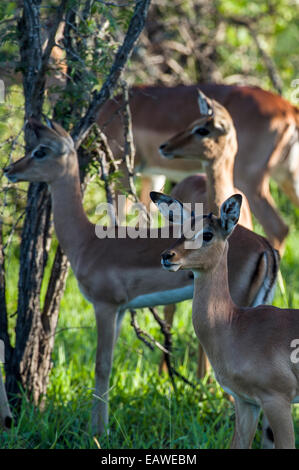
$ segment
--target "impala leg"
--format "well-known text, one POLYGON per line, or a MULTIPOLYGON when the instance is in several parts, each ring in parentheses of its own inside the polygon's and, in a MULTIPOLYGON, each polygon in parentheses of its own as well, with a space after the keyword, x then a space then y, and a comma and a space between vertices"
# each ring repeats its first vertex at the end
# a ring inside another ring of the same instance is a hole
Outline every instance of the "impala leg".
POLYGON ((207 357, 201 344, 198 344, 198 357, 197 372, 197 376, 199 379, 203 379, 210 368, 210 365, 207 357))
POLYGON ((149 195, 151 193, 149 192, 153 190, 153 184, 152 177, 143 175, 139 178, 141 178, 141 187, 140 198, 140 202, 145 205, 145 206, 148 211, 151 201, 149 195))
POLYGON ((233 439, 231 445, 231 449, 246 449, 251 448, 252 443, 256 430, 258 422, 260 411, 260 407, 246 402, 236 397, 235 402, 235 427, 233 439))
POLYGON ((176 308, 176 304, 169 304, 171 305, 166 305, 164 308, 164 318, 169 327, 171 328, 173 324, 174 316, 176 308))
POLYGON ((273 433, 269 424, 267 417, 263 413, 262 424, 262 437, 261 448, 264 449, 273 449, 274 447, 274 438, 273 433))
POLYGON ((107 429, 108 423, 108 402, 109 396, 108 392, 109 388, 109 382, 112 365, 114 345, 115 345, 116 331, 116 324, 117 312, 115 308, 109 305, 98 304, 95 306, 95 310, 97 329, 97 348, 96 355, 95 378, 95 397, 92 412, 92 429, 94 434, 101 434, 107 429))
POLYGON ((12 416, 8 402, 5 387, 2 376, 1 367, 0 370, 0 429, 2 428, 7 429, 11 428, 12 422, 12 416))
POLYGON ((276 178, 276 181, 281 190, 288 196, 291 201, 295 206, 299 207, 299 200, 298 175, 297 173, 295 178, 294 175, 290 174, 289 173, 289 177, 284 181, 278 181, 276 178))
POLYGON ((263 227, 266 234, 270 242, 280 253, 282 256, 284 249, 284 243, 289 231, 288 227, 279 214, 269 190, 269 177, 267 176, 258 186, 251 184, 250 187, 245 188, 244 191, 249 201, 250 206, 254 214, 263 227))
POLYGON ((291 406, 290 402, 283 398, 279 397, 269 398, 262 403, 262 407, 266 415, 272 430, 273 431, 275 448, 278 449, 295 449, 295 441, 293 421, 292 415, 291 406))
MULTIPOLYGON (((159 192, 163 190, 166 181, 166 177, 162 174, 158 175, 152 175, 148 176, 144 175, 141 176, 141 183, 140 202, 145 205, 146 209, 149 210, 151 201, 149 194, 150 194, 150 191, 157 191, 159 192)), ((153 207, 150 208, 153 209, 153 207)))
POLYGON ((116 323, 116 327, 115 342, 116 343, 119 336, 122 324, 123 319, 126 312, 126 309, 119 309, 118 311, 116 323))

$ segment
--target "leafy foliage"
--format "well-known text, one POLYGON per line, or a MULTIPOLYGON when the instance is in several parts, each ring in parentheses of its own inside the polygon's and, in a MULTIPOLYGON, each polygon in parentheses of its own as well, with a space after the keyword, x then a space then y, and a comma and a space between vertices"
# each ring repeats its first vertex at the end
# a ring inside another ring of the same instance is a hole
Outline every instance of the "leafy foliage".
POLYGON ((131 80, 152 83, 159 82, 169 85, 180 83, 204 82, 209 81, 257 85, 267 88, 273 88, 266 65, 257 47, 252 32, 247 28, 250 26, 259 40, 263 49, 271 58, 283 81, 283 93, 290 99, 292 91, 289 83, 298 76, 299 69, 298 56, 298 10, 295 0, 274 0, 269 2, 257 0, 251 2, 234 0, 184 0, 175 0, 171 2, 154 0, 147 24, 134 58, 131 80), (138 66, 142 63, 143 67, 138 66))

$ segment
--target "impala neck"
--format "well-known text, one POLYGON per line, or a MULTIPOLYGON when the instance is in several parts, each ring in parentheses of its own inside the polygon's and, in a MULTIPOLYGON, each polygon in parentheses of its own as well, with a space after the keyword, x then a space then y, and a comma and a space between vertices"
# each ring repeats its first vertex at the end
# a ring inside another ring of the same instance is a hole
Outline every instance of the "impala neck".
POLYGON ((192 318, 195 331, 200 341, 208 354, 212 354, 219 344, 222 332, 227 333, 227 327, 230 323, 236 311, 236 307, 231 298, 229 290, 228 279, 227 261, 228 243, 226 242, 225 249, 219 262, 212 270, 206 271, 194 271, 194 291, 192 311, 192 318))
POLYGON ((75 262, 78 251, 84 244, 88 242, 95 232, 85 213, 82 202, 82 196, 80 184, 79 171, 77 156, 75 155, 68 157, 72 158, 70 167, 65 175, 49 185, 51 193, 55 231, 60 245, 72 264, 75 262))
POLYGON ((224 200, 225 200, 235 192, 234 189, 233 175, 236 150, 232 136, 227 142, 222 153, 215 158, 206 162, 206 171, 208 179, 208 186, 207 190, 208 196, 208 205, 210 211, 218 215, 220 207, 224 200))

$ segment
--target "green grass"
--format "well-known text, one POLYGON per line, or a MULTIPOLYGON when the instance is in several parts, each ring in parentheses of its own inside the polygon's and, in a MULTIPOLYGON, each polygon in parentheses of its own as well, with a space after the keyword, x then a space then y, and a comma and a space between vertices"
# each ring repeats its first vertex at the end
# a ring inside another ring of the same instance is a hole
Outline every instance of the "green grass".
MULTIPOLYGON (((110 434, 99 438, 101 448, 119 449, 156 448, 164 449, 227 448, 232 437, 234 413, 233 406, 211 375, 206 378, 196 390, 177 378, 177 393, 175 394, 167 375, 158 373, 161 354, 159 350, 151 351, 137 338, 130 324, 130 316, 126 314, 120 337, 116 347, 110 386, 110 434)), ((43 412, 37 409, 24 398, 20 415, 11 432, 0 432, 0 448, 31 448, 35 449, 56 448, 98 448, 90 433, 90 416, 94 377, 94 363, 96 343, 95 321, 92 306, 80 295, 74 275, 70 273, 61 306, 53 357, 54 366, 51 372, 46 402, 43 412)), ((291 228, 281 266, 285 292, 276 289, 274 304, 281 307, 289 306, 299 308, 299 230, 296 226, 297 214, 288 210, 288 204, 284 198, 278 202, 291 228)), ((174 363, 178 371, 194 383, 198 383, 196 376, 197 354, 197 341, 191 323, 191 302, 187 301, 178 306, 173 329, 174 363)), ((7 300, 10 313, 16 311, 18 248, 10 252, 7 300)), ((137 313, 140 326, 162 342, 163 338, 149 311, 145 309, 137 313)), ((297 447, 299 447, 299 406, 294 409, 294 415, 297 447)), ((254 443, 255 449, 260 446, 260 425, 254 443)))

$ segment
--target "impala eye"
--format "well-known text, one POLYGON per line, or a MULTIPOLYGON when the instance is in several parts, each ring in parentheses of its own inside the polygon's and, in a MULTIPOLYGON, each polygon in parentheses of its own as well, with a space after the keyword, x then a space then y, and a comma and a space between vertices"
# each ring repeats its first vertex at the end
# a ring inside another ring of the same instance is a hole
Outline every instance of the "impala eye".
POLYGON ((201 136, 207 136, 210 132, 207 128, 203 127, 199 127, 194 129, 193 133, 201 136))
POLYGON ((203 240, 206 242, 208 242, 212 240, 213 236, 214 236, 212 232, 204 232, 203 235, 203 240))
POLYGON ((47 154, 46 148, 45 147, 41 147, 37 149, 37 150, 33 152, 32 157, 39 159, 40 159, 44 158, 47 154))

